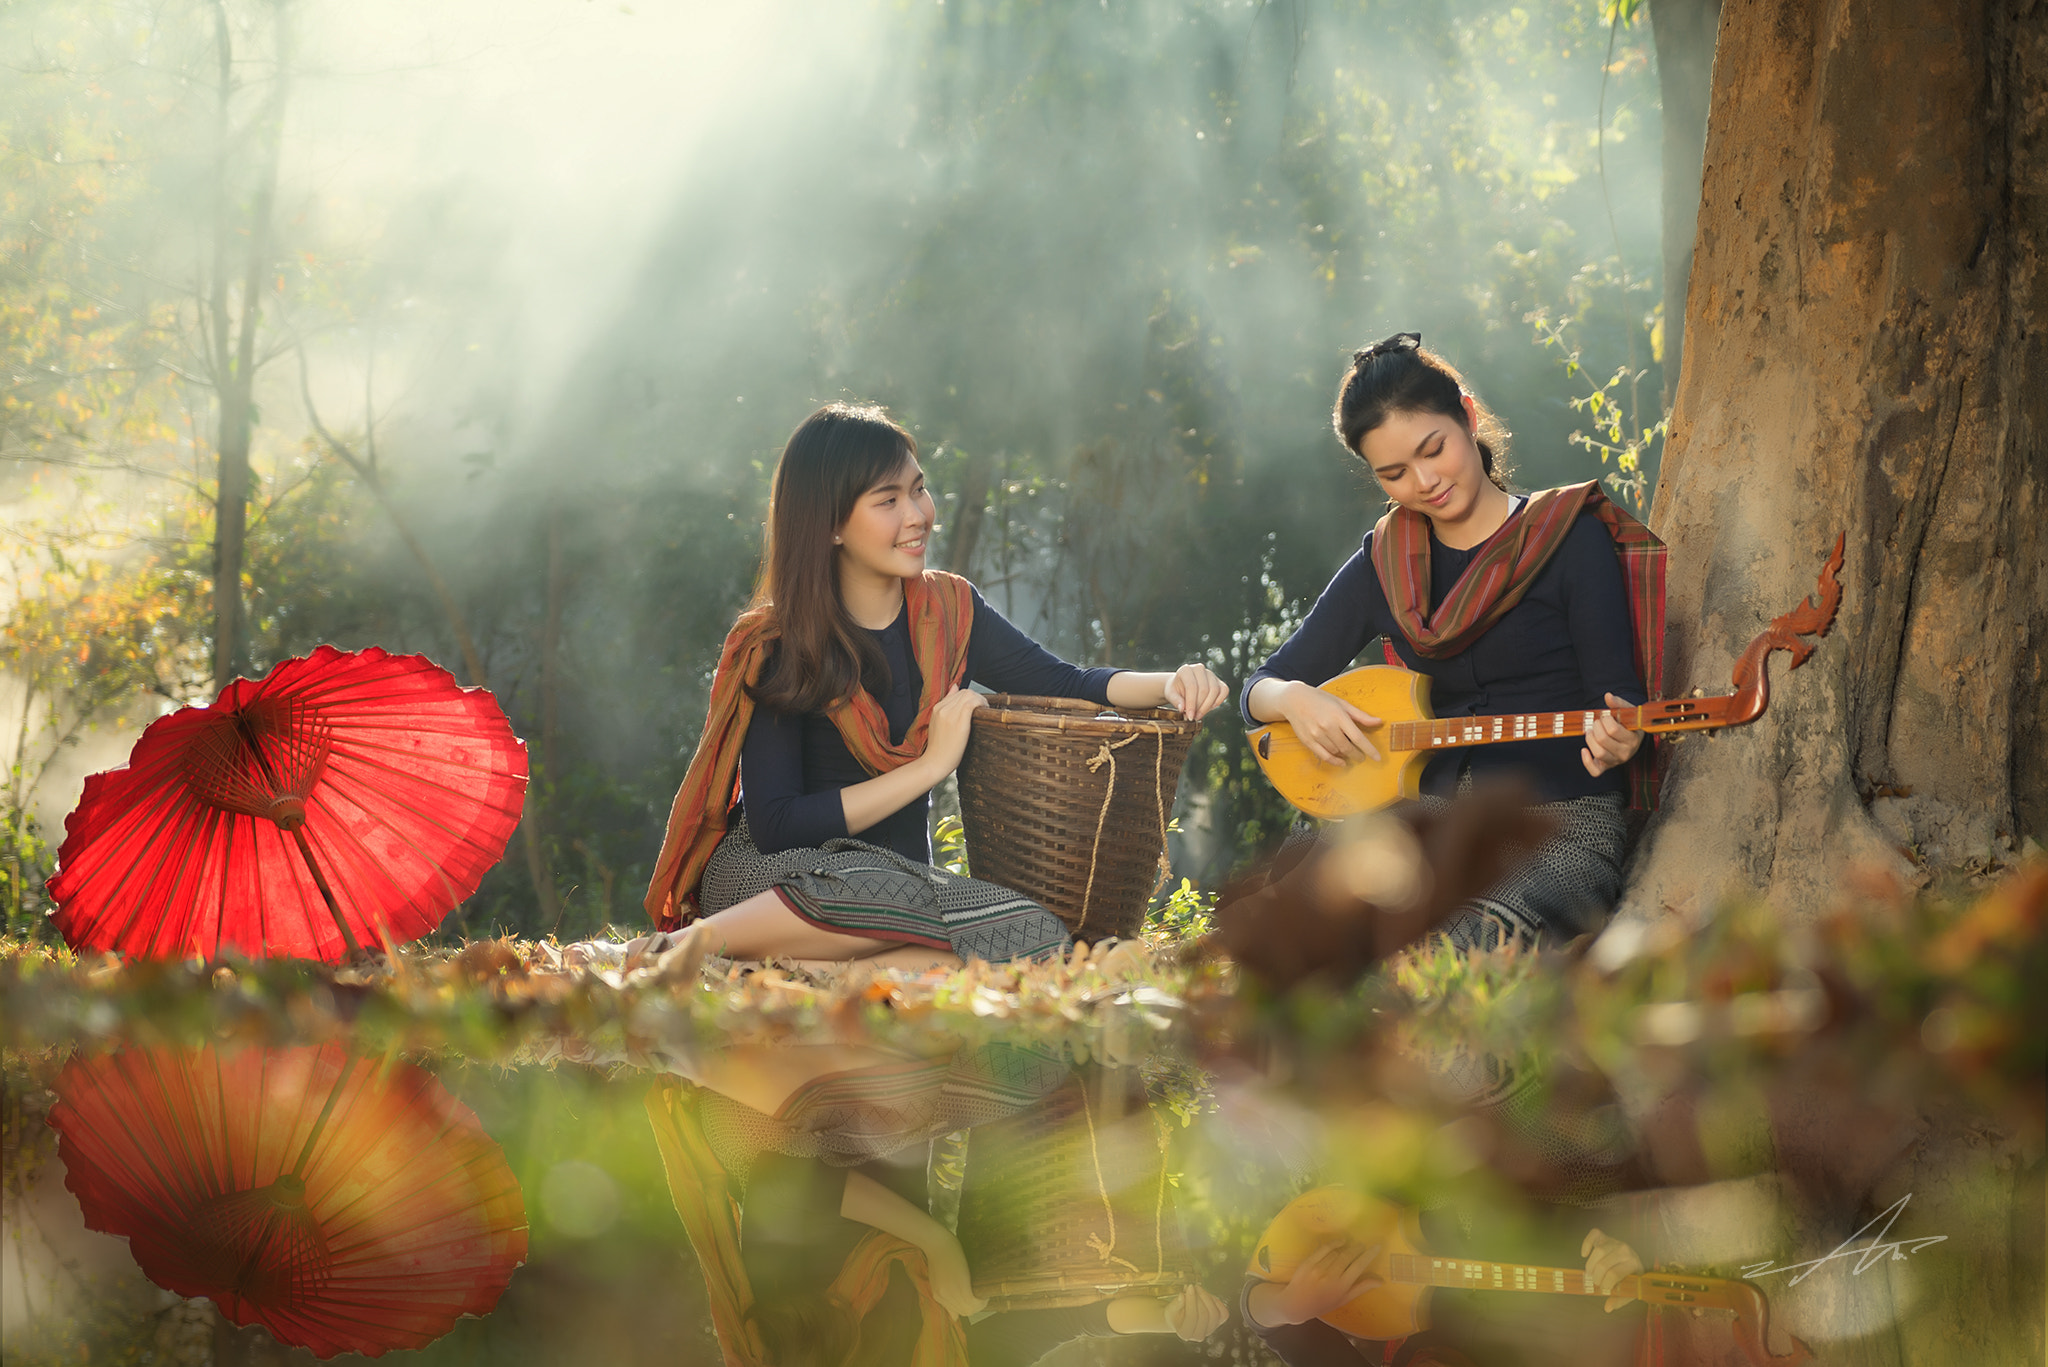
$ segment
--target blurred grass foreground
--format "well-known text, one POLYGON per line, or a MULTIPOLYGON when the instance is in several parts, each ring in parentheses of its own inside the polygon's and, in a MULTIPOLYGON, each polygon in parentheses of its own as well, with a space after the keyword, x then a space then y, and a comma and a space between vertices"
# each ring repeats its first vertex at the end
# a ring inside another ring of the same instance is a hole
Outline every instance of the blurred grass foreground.
POLYGON ((2031 1135, 2042 1129, 2040 1084, 2048 1065, 2048 857, 2036 851, 1926 890, 1852 878, 1829 913, 1799 926, 1758 905, 1730 904, 1705 922, 1618 923, 1597 941, 1560 950, 1459 951, 1432 941, 1405 949, 1353 986, 1314 981, 1283 989, 1249 976, 1209 949, 1209 896, 1186 884, 1156 905, 1142 942, 1077 947, 1064 958, 913 974, 852 964, 828 970, 737 963, 683 947, 644 955, 615 942, 579 957, 552 940, 479 939, 455 948, 413 948, 367 966, 332 966, 294 960, 163 963, 86 956, 26 938, 0 939, 0 1044, 12 1054, 61 1053, 116 1040, 141 1044, 354 1041, 359 1048, 505 1064, 565 1061, 634 1064, 652 1050, 704 1040, 916 1039, 1030 1035, 1083 1061, 1132 1059, 1172 1049, 1208 1062, 1278 1050, 1307 1061, 1386 1053, 1438 1060, 1467 1054, 1546 1069, 1563 1063, 1661 1087, 1767 1086, 1777 1078, 1844 1079, 1866 1104, 1926 1105, 1939 1096, 1965 1100, 2031 1135))
MULTIPOLYGON (((2044 1076, 2048 1076, 2048 858, 2033 848, 2011 866, 1985 866, 1923 889, 1852 878, 1829 912, 1799 926, 1759 905, 1729 904, 1704 923, 1629 923, 1566 950, 1406 948, 1352 982, 1266 980, 1216 952, 1210 897, 1187 883, 1157 903, 1141 945, 1080 947, 1061 959, 914 974, 853 964, 820 971, 709 958, 687 943, 657 952, 506 938, 411 950, 365 967, 278 960, 157 963, 90 957, 16 938, 0 944, 0 1027, 11 1216, 33 1203, 60 1071, 118 1048, 162 1058, 311 1044, 438 1074, 507 1146, 526 1191, 537 1262, 489 1323, 452 1336, 432 1360, 465 1361, 482 1347, 538 1363, 584 1349, 520 1327, 575 1304, 655 1300, 666 1308, 645 1325, 594 1317, 623 1360, 670 1360, 705 1332, 694 1280, 662 1282, 678 1237, 639 1112, 641 1094, 697 1072, 706 1056, 778 1045, 868 1046, 925 1060, 1013 1049, 1150 1107, 1175 1204, 1203 1283, 1228 1297, 1265 1219, 1308 1186, 1338 1181, 1425 1207, 1472 1200, 1526 1222, 1645 1195, 1667 1264, 1726 1278, 1762 1275, 1737 1252, 1765 1245, 1820 1258, 1906 1197, 1912 1230, 1941 1248, 1893 1271, 1882 1312, 1858 1278, 1762 1278, 1781 1325, 1854 1354, 1826 1361, 2028 1361, 2040 1344, 2044 1076), (1897 1342, 1897 1356, 1856 1356, 1877 1341, 1897 1342)), ((15 1344, 34 1361, 182 1361, 162 1346, 213 1313, 176 1298, 145 1314, 87 1295, 69 1328, 15 1344)), ((933 1149, 934 1212, 958 1198, 959 1143, 933 1149)), ((1090 1341, 1059 1363, 1141 1363, 1140 1343, 1090 1341)), ((1218 1340, 1234 1362, 1271 1361, 1235 1321, 1218 1340)), ((1720 1361, 1679 1322, 1670 1361, 1720 1361)), ((274 1360, 233 1346, 218 1329, 209 1362, 274 1360)))

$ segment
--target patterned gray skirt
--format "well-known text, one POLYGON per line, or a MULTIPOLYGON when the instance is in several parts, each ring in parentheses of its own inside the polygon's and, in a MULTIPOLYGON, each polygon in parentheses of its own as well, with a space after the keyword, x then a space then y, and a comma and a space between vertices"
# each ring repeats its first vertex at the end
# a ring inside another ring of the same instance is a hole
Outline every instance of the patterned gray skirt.
POLYGON ((742 813, 713 852, 704 872, 699 898, 703 914, 712 915, 773 887, 801 920, 833 932, 950 950, 961 958, 1004 961, 1066 951, 1073 941, 1063 922, 1040 905, 1000 885, 948 872, 856 839, 834 839, 821 848, 800 848, 769 855, 757 849, 742 813))
MULTIPOLYGON (((1510 938, 1529 943, 1561 943, 1601 928, 1618 899, 1627 849, 1627 825, 1622 797, 1614 794, 1596 794, 1535 807, 1557 819, 1557 829, 1514 871, 1461 908, 1438 929, 1460 948, 1494 948, 1510 938)), ((1429 810, 1443 811, 1451 800, 1427 795, 1419 800, 1429 810)))
POLYGON ((943 1059, 909 1059, 823 1076, 801 1085, 772 1116, 710 1090, 695 1092, 698 1117, 706 1138, 728 1175, 744 1184, 755 1157, 767 1151, 820 1160, 829 1166, 849 1167, 884 1158, 954 1132, 1006 1118, 1038 1104, 1065 1082, 1071 1069, 1062 1054, 1037 1046, 991 1042, 943 1059))

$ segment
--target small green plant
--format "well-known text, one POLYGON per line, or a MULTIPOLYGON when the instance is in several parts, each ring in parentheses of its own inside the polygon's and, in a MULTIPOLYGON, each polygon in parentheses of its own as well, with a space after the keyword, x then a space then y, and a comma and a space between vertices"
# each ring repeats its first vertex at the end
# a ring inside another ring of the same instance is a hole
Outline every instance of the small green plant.
POLYGON ((1212 931, 1216 896, 1197 887, 1190 879, 1182 878, 1177 887, 1154 901, 1148 911, 1144 927, 1145 933, 1177 941, 1198 939, 1212 931))
POLYGON ((1569 401, 1573 410, 1587 415, 1593 429, 1573 431, 1569 443, 1597 453, 1604 468, 1612 461, 1614 468, 1604 481, 1631 504, 1638 515, 1646 514, 1651 482, 1651 468, 1669 431, 1669 412, 1662 413, 1655 422, 1645 425, 1640 420, 1644 405, 1639 386, 1650 371, 1623 364, 1603 383, 1596 383, 1583 366, 1581 350, 1566 337, 1571 318, 1552 318, 1547 309, 1536 309, 1523 318, 1534 327, 1536 343, 1547 350, 1555 348, 1565 354, 1561 363, 1567 376, 1579 379, 1589 392, 1569 401))
POLYGON ((44 881, 50 873, 54 852, 29 809, 10 803, 0 815, 0 908, 4 908, 5 932, 34 940, 42 932, 50 905, 44 890, 44 881))
POLYGON ((939 818, 934 829, 934 842, 938 865, 957 875, 970 876, 970 870, 962 818, 956 814, 948 814, 939 818))

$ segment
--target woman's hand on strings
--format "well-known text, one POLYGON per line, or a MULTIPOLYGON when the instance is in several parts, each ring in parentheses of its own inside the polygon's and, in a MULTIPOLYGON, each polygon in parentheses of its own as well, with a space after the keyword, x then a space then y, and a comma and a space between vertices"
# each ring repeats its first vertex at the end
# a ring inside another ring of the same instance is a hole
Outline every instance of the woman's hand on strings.
POLYGON ((1288 684, 1278 699, 1278 706, 1295 733, 1315 757, 1324 764, 1343 766, 1361 760, 1377 761, 1382 757, 1365 733, 1381 724, 1381 719, 1320 688, 1296 681, 1288 684))
POLYGON ((1183 666, 1173 673, 1164 686, 1165 702, 1191 720, 1198 720, 1224 702, 1229 694, 1229 687, 1204 664, 1192 663, 1183 666))
POLYGON ((1254 1318, 1261 1327, 1277 1327, 1317 1319, 1384 1284, 1382 1277, 1368 1270, 1381 1251, 1382 1245, 1364 1245, 1341 1239, 1321 1245, 1302 1260, 1286 1283, 1265 1283, 1252 1288, 1251 1303, 1254 1318))
POLYGON ((1581 1255, 1587 1257, 1586 1276, 1589 1284, 1602 1294, 1609 1294, 1603 1310, 1610 1312, 1634 1299, 1633 1294, 1615 1293, 1615 1287, 1625 1278, 1644 1271, 1640 1257, 1631 1246, 1595 1228, 1589 1231, 1582 1243, 1581 1255))
POLYGON ((1641 732, 1627 729, 1616 718, 1614 710, 1632 708, 1632 704, 1610 692, 1604 696, 1609 709, 1598 714, 1584 734, 1586 744, 1580 756, 1588 772, 1595 777, 1630 760, 1639 748, 1643 738, 1641 732))
POLYGON ((971 734, 973 712, 987 705, 985 696, 973 689, 957 687, 934 705, 930 718, 927 746, 922 759, 931 767, 930 776, 933 785, 957 769, 971 734))

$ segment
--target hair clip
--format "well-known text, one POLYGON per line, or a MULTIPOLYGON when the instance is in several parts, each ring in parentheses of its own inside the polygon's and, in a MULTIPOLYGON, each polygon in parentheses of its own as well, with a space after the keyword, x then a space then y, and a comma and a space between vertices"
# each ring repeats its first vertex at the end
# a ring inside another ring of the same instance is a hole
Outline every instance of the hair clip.
POLYGON ((1353 357, 1354 367, 1362 367, 1365 363, 1378 357, 1400 351, 1418 350, 1422 340, 1420 332, 1400 332, 1368 347, 1355 351, 1353 357))

